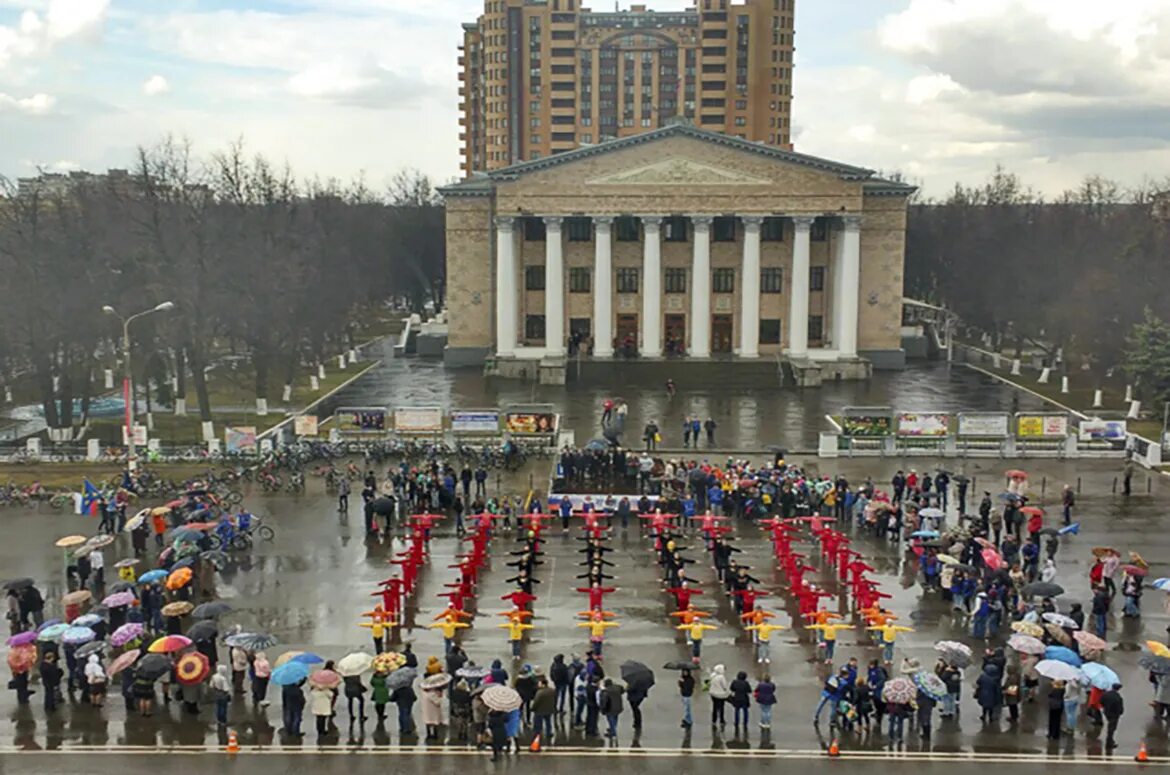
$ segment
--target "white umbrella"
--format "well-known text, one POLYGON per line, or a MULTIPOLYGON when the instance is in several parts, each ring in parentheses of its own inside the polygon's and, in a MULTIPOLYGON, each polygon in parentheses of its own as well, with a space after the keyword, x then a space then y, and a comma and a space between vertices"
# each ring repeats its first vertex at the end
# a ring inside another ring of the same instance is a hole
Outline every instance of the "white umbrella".
POLYGON ((1060 661, 1051 659, 1046 659, 1038 662, 1035 667, 1036 672, 1047 678, 1066 682, 1075 681, 1081 682, 1085 679, 1082 670, 1060 661))
POLYGON ((351 677, 359 675, 369 670, 373 662, 373 657, 367 653, 363 652, 355 652, 346 656, 339 660, 336 666, 337 672, 344 677, 351 677))
POLYGON ((1057 613, 1044 613, 1041 618, 1047 622, 1051 623, 1063 628, 1076 630, 1080 628, 1074 620, 1067 616, 1057 613))

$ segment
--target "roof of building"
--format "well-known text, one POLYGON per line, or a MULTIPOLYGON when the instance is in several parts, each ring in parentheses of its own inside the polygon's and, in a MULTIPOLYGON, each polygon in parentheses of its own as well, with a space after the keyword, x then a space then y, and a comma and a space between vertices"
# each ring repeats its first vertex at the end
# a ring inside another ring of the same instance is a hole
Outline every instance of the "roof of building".
POLYGON ((444 196, 474 196, 490 194, 496 181, 513 180, 524 174, 558 166, 591 157, 672 137, 688 137, 836 174, 845 180, 864 181, 865 194, 882 195, 908 195, 917 190, 915 186, 874 177, 873 170, 782 149, 778 147, 696 127, 691 123, 677 122, 657 129, 592 145, 585 145, 573 150, 538 159, 520 162, 497 170, 475 173, 471 178, 439 189, 444 196))

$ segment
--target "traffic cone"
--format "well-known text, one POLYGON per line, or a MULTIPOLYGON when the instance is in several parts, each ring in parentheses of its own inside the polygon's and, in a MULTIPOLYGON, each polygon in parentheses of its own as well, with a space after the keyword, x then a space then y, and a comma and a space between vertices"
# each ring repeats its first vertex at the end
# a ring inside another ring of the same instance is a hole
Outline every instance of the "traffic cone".
POLYGON ((530 748, 530 752, 536 753, 541 751, 541 735, 538 733, 533 739, 530 748))
POLYGON ((234 754, 240 751, 237 734, 234 730, 230 730, 228 734, 228 739, 225 751, 230 754, 234 754))
POLYGON ((828 751, 828 757, 840 757, 840 752, 837 738, 833 738, 829 746, 828 751))
POLYGON ((1144 763, 1149 762, 1149 756, 1146 744, 1143 740, 1140 744, 1139 749, 1134 758, 1135 762, 1144 763))

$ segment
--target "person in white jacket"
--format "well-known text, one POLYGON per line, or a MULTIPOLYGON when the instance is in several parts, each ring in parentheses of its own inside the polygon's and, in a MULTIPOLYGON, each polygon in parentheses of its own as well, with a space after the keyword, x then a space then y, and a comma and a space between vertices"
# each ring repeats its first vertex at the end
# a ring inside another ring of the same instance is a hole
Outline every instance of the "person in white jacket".
POLYGON ((724 713, 725 704, 731 693, 729 684, 725 674, 725 668, 721 663, 713 667, 708 679, 708 689, 712 702, 712 727, 717 723, 722 727, 726 725, 724 713))
POLYGON ((90 696, 90 703, 96 707, 102 707, 107 688, 107 674, 97 654, 91 654, 88 658, 84 673, 90 696))
POLYGON ((228 666, 224 664, 218 664, 210 682, 210 687, 215 705, 216 719, 219 725, 226 725, 228 721, 228 708, 231 701, 232 687, 228 666))

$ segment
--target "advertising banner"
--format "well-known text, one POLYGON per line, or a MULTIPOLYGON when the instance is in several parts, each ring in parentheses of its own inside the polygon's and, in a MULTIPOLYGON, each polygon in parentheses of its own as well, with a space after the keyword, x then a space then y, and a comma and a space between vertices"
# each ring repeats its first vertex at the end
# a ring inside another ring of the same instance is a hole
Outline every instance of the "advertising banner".
POLYGON ((1068 417, 1064 415, 1017 415, 1017 437, 1022 438, 1050 438, 1068 436, 1068 417))
POLYGON ((367 407, 365 408, 344 408, 336 410, 334 417, 334 428, 342 433, 379 433, 387 430, 388 409, 376 407, 367 407))
POLYGON ((505 416, 505 432, 521 435, 543 435, 555 433, 557 429, 557 414, 548 412, 508 412, 505 416))
POLYGON ((898 414, 896 420, 897 436, 914 437, 939 438, 946 437, 949 433, 949 427, 950 415, 946 413, 916 413, 904 412, 898 414))
POLYGON ((958 424, 957 435, 961 437, 996 438, 1004 438, 1010 434, 1010 415, 1006 413, 960 413, 958 417, 958 424))
POLYGON ((299 415, 294 418, 294 433, 298 436, 312 436, 314 437, 318 435, 318 417, 315 415, 299 415))
POLYGON ((500 412, 495 410, 484 410, 482 411, 453 411, 449 413, 451 431, 456 434, 498 434, 500 429, 500 412))
POLYGON ((847 436, 856 437, 882 437, 891 435, 893 422, 889 415, 871 414, 848 414, 841 417, 842 433, 847 436))
POLYGON ((1127 437, 1127 422, 1123 420, 1116 421, 1084 420, 1079 424, 1079 439, 1083 441, 1111 441, 1124 442, 1127 437))
POLYGON ((440 434, 443 429, 443 413, 440 407, 403 407, 394 409, 394 421, 395 431, 400 434, 440 434))
POLYGON ((257 432, 255 426, 225 427, 225 439, 224 448, 227 453, 254 453, 257 449, 257 432))

